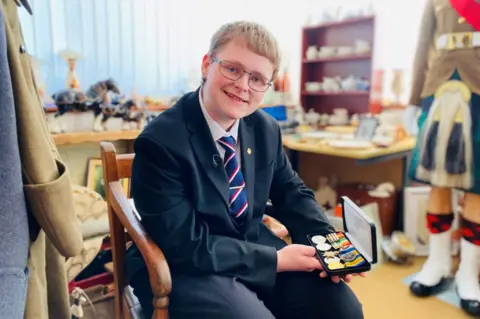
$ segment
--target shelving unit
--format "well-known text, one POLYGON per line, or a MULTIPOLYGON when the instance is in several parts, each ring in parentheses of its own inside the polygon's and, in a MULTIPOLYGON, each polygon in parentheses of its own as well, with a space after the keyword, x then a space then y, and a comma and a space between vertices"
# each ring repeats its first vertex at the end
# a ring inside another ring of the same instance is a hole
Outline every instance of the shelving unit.
POLYGON ((373 54, 356 54, 321 58, 310 60, 306 60, 306 52, 309 46, 315 45, 318 49, 323 46, 354 46, 356 39, 370 42, 372 53, 374 48, 375 16, 366 16, 312 26, 304 27, 302 31, 302 56, 300 98, 302 105, 307 112, 311 108, 320 113, 331 113, 334 108, 345 108, 351 113, 366 113, 369 109, 369 101, 370 91, 310 92, 305 91, 305 82, 322 82, 324 77, 337 77, 346 78, 351 75, 371 82, 373 54))
POLYGON ((348 55, 333 57, 328 57, 309 60, 307 59, 303 59, 303 63, 310 63, 331 62, 336 62, 354 60, 371 60, 372 56, 371 54, 355 54, 353 55, 348 55))

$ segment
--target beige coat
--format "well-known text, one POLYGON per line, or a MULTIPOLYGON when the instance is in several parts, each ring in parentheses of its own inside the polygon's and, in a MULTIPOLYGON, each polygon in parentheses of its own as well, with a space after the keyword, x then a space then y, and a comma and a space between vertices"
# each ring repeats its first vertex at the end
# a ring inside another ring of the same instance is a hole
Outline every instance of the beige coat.
POLYGON ((9 64, 14 95, 16 116, 25 193, 31 221, 30 226, 31 241, 28 262, 30 273, 27 296, 25 318, 39 319, 70 318, 66 276, 64 268, 65 257, 76 256, 82 248, 82 239, 79 222, 75 216, 69 171, 61 160, 47 125, 45 116, 33 78, 33 72, 20 29, 17 10, 25 10, 17 7, 17 3, 26 1, 2 0, 1 4, 5 17, 9 64))
POLYGON ((428 0, 424 12, 422 20, 413 69, 413 78, 411 96, 409 104, 419 106, 422 99, 435 93, 436 89, 442 84, 448 80, 457 68, 462 79, 471 89, 475 94, 480 94, 480 47, 468 49, 448 50, 437 50, 435 47, 435 41, 441 36, 448 33, 471 32, 476 31, 471 25, 465 22, 462 23, 458 14, 451 5, 449 0, 428 0))

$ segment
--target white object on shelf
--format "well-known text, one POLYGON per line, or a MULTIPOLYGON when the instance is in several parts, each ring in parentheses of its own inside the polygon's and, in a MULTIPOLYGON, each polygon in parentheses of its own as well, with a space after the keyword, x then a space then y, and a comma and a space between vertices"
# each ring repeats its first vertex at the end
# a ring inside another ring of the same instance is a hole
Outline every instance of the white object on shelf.
POLYGON ((327 141, 327 144, 332 147, 346 149, 365 149, 370 148, 374 145, 372 143, 368 141, 358 140, 333 140, 331 141, 327 141))
POLYGON ((302 137, 307 138, 319 139, 336 138, 338 134, 336 133, 321 131, 315 131, 311 132, 306 132, 302 134, 302 137))

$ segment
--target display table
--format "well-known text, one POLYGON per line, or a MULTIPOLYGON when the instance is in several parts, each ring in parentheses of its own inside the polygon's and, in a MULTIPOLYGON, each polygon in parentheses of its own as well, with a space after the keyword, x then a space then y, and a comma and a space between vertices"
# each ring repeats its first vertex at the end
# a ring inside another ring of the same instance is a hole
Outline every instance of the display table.
POLYGON ((407 137, 388 147, 375 147, 364 149, 350 149, 333 147, 325 143, 318 143, 314 144, 310 143, 300 142, 299 139, 291 135, 286 135, 283 139, 283 145, 290 150, 292 165, 296 171, 298 163, 298 152, 306 152, 321 155, 325 155, 346 158, 354 159, 358 165, 375 163, 376 162, 397 158, 405 158, 413 149, 415 145, 415 138, 411 137, 407 137))
POLYGON ((359 149, 350 149, 333 147, 321 140, 316 141, 311 139, 307 140, 301 134, 283 135, 283 144, 288 154, 293 168, 308 187, 314 190, 318 187, 319 177, 323 176, 330 179, 334 177, 337 185, 344 185, 354 183, 376 185, 387 182, 393 184, 399 196, 396 207, 395 221, 396 227, 402 229, 403 195, 403 188, 409 184, 408 174, 407 174, 412 151, 415 146, 415 138, 407 137, 387 147, 374 147, 359 149))
POLYGON ((298 135, 285 135, 283 138, 283 144, 289 154, 292 167, 300 176, 310 188, 316 189, 319 176, 325 176, 330 177, 334 175, 338 178, 340 183, 357 182, 376 184, 387 182, 393 183, 397 189, 401 189, 409 184, 407 172, 410 160, 410 156, 415 145, 415 138, 411 137, 407 137, 387 147, 375 147, 364 149, 355 149, 337 148, 321 142, 315 143, 302 142, 298 135), (361 170, 358 166, 362 166, 361 170))

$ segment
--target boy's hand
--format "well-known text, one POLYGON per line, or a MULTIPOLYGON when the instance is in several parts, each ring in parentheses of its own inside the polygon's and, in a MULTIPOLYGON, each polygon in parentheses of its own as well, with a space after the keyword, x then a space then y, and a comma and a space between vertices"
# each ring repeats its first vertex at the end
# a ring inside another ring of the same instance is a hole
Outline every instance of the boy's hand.
POLYGON ((294 271, 301 271, 310 272, 316 269, 323 270, 322 264, 320 262, 317 258, 315 248, 311 246, 293 244, 285 247, 278 251, 277 252, 277 272, 294 271))
MULTIPOLYGON (((324 270, 323 266, 317 257, 315 248, 311 246, 293 244, 285 247, 277 252, 277 272, 296 271, 301 271, 310 272, 314 270, 321 270, 320 277, 323 278, 329 277, 324 270)), ((360 273, 356 274, 349 274, 345 276, 332 276, 331 279, 334 283, 338 283, 342 280, 348 283, 351 281, 353 276, 357 276, 366 277, 366 273, 360 273)))
MULTIPOLYGON (((342 279, 347 283, 349 283, 352 279, 353 276, 359 276, 364 278, 366 277, 366 273, 363 272, 361 273, 348 274, 344 276, 332 276, 331 279, 334 283, 339 283, 342 279)), ((327 276, 326 272, 322 271, 320 274, 321 279, 322 278, 326 278, 327 276)))

